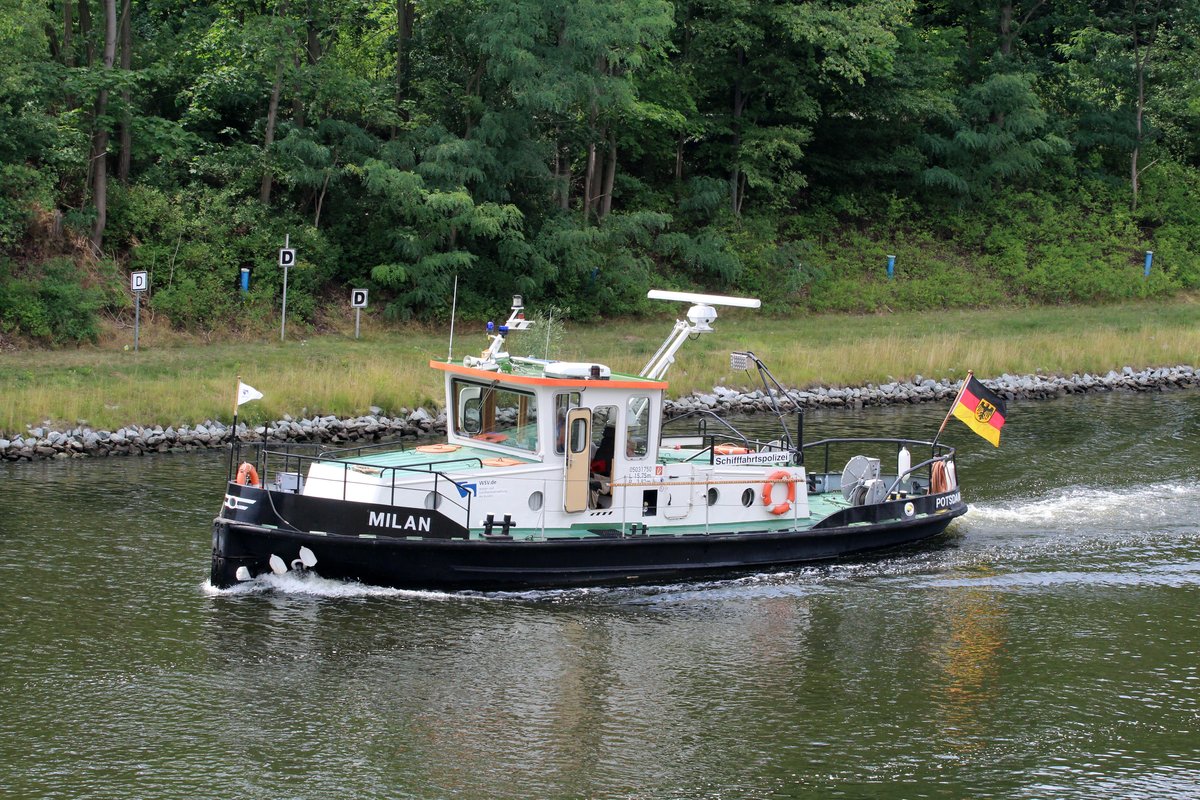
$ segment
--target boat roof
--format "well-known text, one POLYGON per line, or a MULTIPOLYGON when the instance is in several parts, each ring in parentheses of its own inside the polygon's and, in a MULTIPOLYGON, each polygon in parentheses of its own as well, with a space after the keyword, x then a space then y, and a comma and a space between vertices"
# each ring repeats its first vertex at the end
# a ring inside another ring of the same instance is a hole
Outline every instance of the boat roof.
MULTIPOLYGON (((356 464, 383 467, 401 467, 418 466, 443 471, 447 469, 476 470, 483 468, 509 467, 540 463, 541 459, 533 454, 502 452, 486 447, 475 447, 467 445, 432 442, 407 448, 360 454, 348 460, 356 464)), ((340 463, 341 459, 329 459, 340 463)))
POLYGON ((454 362, 430 360, 429 364, 431 368, 445 372, 474 378, 487 382, 502 382, 508 384, 527 386, 551 386, 565 388, 586 388, 590 387, 619 389, 656 390, 666 390, 668 382, 612 372, 608 378, 574 377, 546 377, 546 367, 561 362, 545 361, 533 359, 497 359, 495 369, 483 369, 454 362))

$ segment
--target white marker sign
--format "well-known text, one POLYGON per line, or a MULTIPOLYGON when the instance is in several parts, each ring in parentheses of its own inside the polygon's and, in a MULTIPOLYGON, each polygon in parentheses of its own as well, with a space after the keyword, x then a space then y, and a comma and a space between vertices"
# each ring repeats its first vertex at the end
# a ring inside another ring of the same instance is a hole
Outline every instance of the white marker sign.
POLYGON ((295 265, 295 249, 289 248, 282 248, 279 252, 279 265, 286 268, 295 265))
POLYGON ((351 304, 352 308, 365 308, 368 304, 368 289, 353 289, 351 293, 351 304))
POLYGON ((145 271, 136 271, 131 273, 131 290, 134 292, 142 292, 148 290, 148 273, 145 271))

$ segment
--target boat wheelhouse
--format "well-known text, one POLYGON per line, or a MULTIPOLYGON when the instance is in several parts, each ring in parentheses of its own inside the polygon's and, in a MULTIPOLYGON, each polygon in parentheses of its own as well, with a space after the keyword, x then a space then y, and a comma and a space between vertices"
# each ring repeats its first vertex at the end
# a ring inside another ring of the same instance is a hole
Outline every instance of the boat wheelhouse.
MULTIPOLYGON (((229 480, 221 513, 214 522, 211 583, 221 589, 272 571, 310 570, 326 577, 404 588, 502 590, 675 580, 775 568, 900 545, 937 535, 966 510, 958 490, 951 447, 909 439, 838 439, 803 443, 801 423, 794 434, 779 412, 780 430, 772 437, 748 435, 717 415, 702 413, 664 423, 665 374, 685 340, 711 331, 718 305, 756 307, 759 301, 691 293, 651 292, 649 297, 693 304, 638 376, 615 373, 605 364, 514 356, 506 351, 510 335, 530 328, 520 297, 481 355, 429 363, 445 378, 446 439, 406 448, 396 443, 342 449, 258 448, 255 465, 266 486, 245 477, 229 480), (914 464, 913 452, 930 454, 914 464)), ((773 399, 779 384, 752 352, 734 353, 735 366, 756 369, 773 399)))

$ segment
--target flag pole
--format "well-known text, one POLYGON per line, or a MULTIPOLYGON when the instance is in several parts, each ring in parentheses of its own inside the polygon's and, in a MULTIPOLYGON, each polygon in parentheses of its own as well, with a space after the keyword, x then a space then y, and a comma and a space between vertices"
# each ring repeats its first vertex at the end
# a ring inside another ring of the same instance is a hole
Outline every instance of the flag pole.
POLYGON ((239 397, 239 391, 241 383, 241 377, 239 373, 235 384, 233 414, 233 420, 231 432, 229 463, 227 474, 227 479, 231 479, 233 474, 234 446, 236 438, 236 427, 238 419, 239 397))
POLYGON ((969 382, 973 375, 973 370, 968 370, 966 376, 963 380, 961 385, 950 408, 947 413, 933 440, 931 449, 935 449, 939 438, 958 403, 969 382))

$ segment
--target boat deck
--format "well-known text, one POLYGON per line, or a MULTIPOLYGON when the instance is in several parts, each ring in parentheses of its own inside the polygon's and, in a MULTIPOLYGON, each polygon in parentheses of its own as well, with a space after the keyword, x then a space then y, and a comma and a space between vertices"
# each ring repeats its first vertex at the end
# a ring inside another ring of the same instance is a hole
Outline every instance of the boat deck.
MULTIPOLYGON (((776 531, 806 529, 818 521, 851 505, 838 491, 808 495, 810 516, 804 517, 781 516, 749 525, 744 521, 721 523, 701 523, 693 525, 651 525, 645 532, 641 531, 640 509, 630 509, 629 518, 621 520, 620 509, 595 512, 593 518, 573 525, 569 528, 511 528, 508 533, 514 541, 611 539, 626 537, 670 537, 746 533, 764 533, 776 531)), ((472 531, 470 539, 486 539, 479 531, 472 531)))

